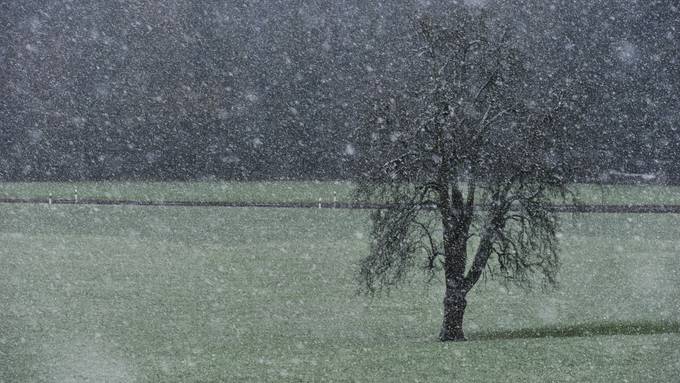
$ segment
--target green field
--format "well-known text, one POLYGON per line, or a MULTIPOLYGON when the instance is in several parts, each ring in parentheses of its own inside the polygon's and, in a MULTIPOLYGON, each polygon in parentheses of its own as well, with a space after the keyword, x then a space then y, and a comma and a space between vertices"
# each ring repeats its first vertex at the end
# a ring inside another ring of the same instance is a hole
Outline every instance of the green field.
MULTIPOLYGON (((329 181, 325 182, 307 181, 237 182, 233 181, 227 182, 121 182, 82 182, 68 183, 46 182, 28 182, 0 183, 0 198, 22 198, 47 197, 72 199, 77 192, 79 198, 122 199, 145 201, 210 201, 266 203, 314 203, 319 201, 332 202, 334 198, 341 202, 351 202, 354 188, 351 183, 344 181, 329 181)), ((680 204, 680 187, 674 186, 646 185, 616 185, 600 186, 583 184, 575 187, 582 202, 588 204, 680 204)))
POLYGON ((407 287, 375 299, 355 294, 354 266, 368 248, 367 212, 347 210, 15 205, 0 204, 0 382, 162 382, 279 381, 568 382, 668 382, 677 380, 680 369, 680 215, 582 215, 578 221, 567 220, 561 232, 564 264, 558 291, 525 293, 506 289, 493 280, 479 283, 470 299, 466 323, 469 343, 444 344, 435 340, 441 316, 441 285, 428 288, 417 274, 407 287))
POLYGON ((332 202, 334 197, 339 201, 352 201, 353 185, 347 182, 284 181, 266 182, 234 182, 86 182, 64 183, 46 182, 24 183, 0 183, 0 197, 28 198, 35 197, 73 198, 77 191, 79 198, 123 199, 145 201, 210 201, 274 203, 318 202, 320 198, 324 202, 332 202))

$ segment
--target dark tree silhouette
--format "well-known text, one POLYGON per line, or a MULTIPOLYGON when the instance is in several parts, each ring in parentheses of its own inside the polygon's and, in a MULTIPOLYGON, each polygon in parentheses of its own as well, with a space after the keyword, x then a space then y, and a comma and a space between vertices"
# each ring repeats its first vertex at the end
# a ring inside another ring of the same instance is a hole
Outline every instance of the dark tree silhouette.
POLYGON ((558 268, 557 239, 558 217, 550 208, 555 197, 566 198, 570 195, 559 159, 558 134, 562 129, 558 121, 560 103, 556 95, 548 90, 542 102, 532 101, 528 96, 529 75, 507 29, 494 26, 492 15, 478 10, 474 12, 462 8, 445 19, 452 21, 445 26, 423 16, 416 21, 417 31, 423 43, 423 50, 415 53, 427 63, 428 75, 421 90, 402 100, 391 98, 374 109, 370 117, 373 141, 370 148, 364 148, 372 157, 358 182, 359 199, 388 203, 389 208, 374 211, 370 254, 361 261, 360 276, 363 287, 369 292, 397 285, 420 261, 431 273, 443 267, 445 279, 444 317, 439 337, 442 341, 464 340, 463 317, 467 303, 467 295, 486 270, 524 286, 531 286, 532 274, 542 275, 546 284, 554 284, 558 268))

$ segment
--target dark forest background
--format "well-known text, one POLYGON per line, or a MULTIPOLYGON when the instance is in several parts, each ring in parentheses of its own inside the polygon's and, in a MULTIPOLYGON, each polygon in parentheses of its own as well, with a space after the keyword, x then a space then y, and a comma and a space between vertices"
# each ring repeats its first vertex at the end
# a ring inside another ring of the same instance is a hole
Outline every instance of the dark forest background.
MULTIPOLYGON (((353 177, 366 153, 366 142, 379 128, 367 117, 374 108, 392 98, 406 104, 427 72, 418 55, 419 46, 414 36, 414 20, 423 13, 442 18, 453 1, 288 1, 94 0, 48 1, 0 1, 0 180, 169 179, 341 179, 353 177)), ((475 11, 494 9, 499 24, 510 26, 523 52, 536 97, 525 102, 539 104, 547 88, 562 89, 570 108, 560 141, 570 149, 562 155, 578 179, 596 179, 608 171, 665 174, 670 181, 680 182, 680 6, 676 0, 643 1, 625 0, 565 0, 465 1, 475 11)))

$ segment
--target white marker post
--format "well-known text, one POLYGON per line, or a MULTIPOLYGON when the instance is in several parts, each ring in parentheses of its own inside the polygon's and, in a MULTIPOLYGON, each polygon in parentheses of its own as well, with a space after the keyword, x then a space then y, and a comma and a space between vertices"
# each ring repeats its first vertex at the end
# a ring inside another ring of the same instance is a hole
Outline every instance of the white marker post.
POLYGON ((334 210, 336 208, 337 200, 337 192, 335 191, 333 191, 333 206, 334 210))
POLYGON ((322 199, 320 197, 318 200, 318 208, 321 209, 322 207, 322 201, 321 203, 322 199))
POLYGON ((74 188, 74 203, 78 204, 78 193, 77 188, 74 188))
POLYGON ((48 200, 48 205, 51 206, 52 204, 52 193, 49 193, 48 200))

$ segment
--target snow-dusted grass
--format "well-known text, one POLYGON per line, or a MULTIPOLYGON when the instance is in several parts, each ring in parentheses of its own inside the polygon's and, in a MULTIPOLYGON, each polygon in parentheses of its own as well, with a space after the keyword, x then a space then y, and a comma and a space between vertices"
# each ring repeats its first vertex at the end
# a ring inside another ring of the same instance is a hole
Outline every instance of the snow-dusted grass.
MULTIPOLYGON (((324 203, 332 202, 335 197, 340 202, 352 202, 353 184, 343 181, 326 181, 322 182, 306 181, 238 182, 234 181, 190 182, 133 182, 117 181, 115 182, 28 182, 0 183, 0 197, 21 198, 46 197, 73 199, 76 192, 79 198, 120 199, 147 201, 219 201, 240 203, 244 202, 259 203, 316 203, 321 199, 324 203)), ((612 185, 602 186, 583 184, 575 187, 582 202, 588 204, 680 204, 680 186, 643 185, 612 185)))
POLYGON ((575 189, 583 203, 590 204, 615 204, 622 205, 659 204, 680 205, 680 186, 646 185, 607 185, 583 184, 577 186, 575 189))
POLYGON ((417 275, 408 287, 374 299, 355 295, 354 264, 368 249, 366 211, 299 209, 253 209, 0 205, 0 381, 120 382, 319 381, 378 381, 553 382, 674 381, 680 372, 680 257, 680 215, 582 215, 578 222, 566 221, 562 234, 564 263, 559 291, 526 293, 502 287, 495 281, 480 282, 470 299, 466 325, 469 343, 445 345, 435 340, 440 319, 441 286, 426 287, 417 275))
POLYGON ((77 192, 79 198, 122 199, 144 201, 211 201, 273 203, 319 202, 320 198, 324 202, 332 202, 334 197, 341 201, 350 201, 354 185, 347 182, 339 181, 317 182, 313 181, 229 182, 133 182, 117 181, 115 182, 32 182, 0 183, 0 197, 30 198, 35 197, 46 198, 51 195, 55 198, 63 198, 72 199, 77 192))

